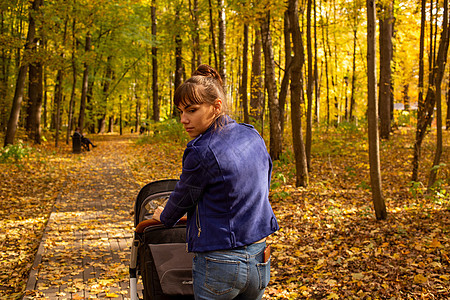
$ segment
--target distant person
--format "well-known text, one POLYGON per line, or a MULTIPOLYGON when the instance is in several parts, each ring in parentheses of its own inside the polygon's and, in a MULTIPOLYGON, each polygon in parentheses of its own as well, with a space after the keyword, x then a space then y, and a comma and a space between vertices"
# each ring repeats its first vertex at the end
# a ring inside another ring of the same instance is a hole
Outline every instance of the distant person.
POLYGON ((77 127, 73 135, 75 137, 80 137, 82 146, 88 151, 90 151, 90 146, 94 147, 98 147, 92 143, 90 139, 82 135, 81 130, 80 132, 80 127, 77 127))
POLYGON ((180 113, 181 122, 192 140, 188 143, 183 156, 183 164, 181 176, 165 207, 158 207, 152 216, 168 227, 173 227, 186 212, 188 220, 186 238, 188 245, 188 251, 195 253, 193 264, 193 283, 195 299, 243 299, 252 300, 261 299, 270 278, 270 248, 266 246, 266 238, 279 228, 268 197, 272 166, 272 162, 263 139, 251 125, 237 123, 226 114, 226 102, 222 79, 216 70, 207 65, 200 65, 190 78, 177 89, 174 95, 174 103, 180 113))

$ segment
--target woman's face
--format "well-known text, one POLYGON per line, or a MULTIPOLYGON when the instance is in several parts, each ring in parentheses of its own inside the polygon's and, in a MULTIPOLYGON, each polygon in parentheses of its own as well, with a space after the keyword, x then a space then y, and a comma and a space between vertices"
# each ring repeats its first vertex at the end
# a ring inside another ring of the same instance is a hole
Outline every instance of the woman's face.
POLYGON ((201 104, 189 104, 182 107, 178 107, 180 114, 181 122, 188 134, 191 138, 195 138, 204 133, 208 129, 215 119, 217 115, 217 109, 215 106, 208 103, 201 104))

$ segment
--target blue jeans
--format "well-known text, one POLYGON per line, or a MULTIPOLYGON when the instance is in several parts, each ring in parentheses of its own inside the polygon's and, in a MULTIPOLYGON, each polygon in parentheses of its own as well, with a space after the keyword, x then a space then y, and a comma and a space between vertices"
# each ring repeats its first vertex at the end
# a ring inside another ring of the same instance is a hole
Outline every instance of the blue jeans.
POLYGON ((230 250, 224 250, 201 253, 196 253, 193 262, 193 281, 195 300, 241 299, 261 299, 264 293, 266 287, 270 279, 270 259, 264 264, 264 252, 266 243, 262 242, 230 250))

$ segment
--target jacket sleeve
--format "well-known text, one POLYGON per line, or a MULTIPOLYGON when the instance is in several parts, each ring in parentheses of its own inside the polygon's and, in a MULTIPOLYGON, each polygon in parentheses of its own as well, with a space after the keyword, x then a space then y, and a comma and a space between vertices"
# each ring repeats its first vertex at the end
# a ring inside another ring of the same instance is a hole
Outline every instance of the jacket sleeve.
POLYGON ((183 163, 182 172, 180 179, 170 197, 160 217, 161 222, 168 227, 173 227, 185 213, 195 208, 196 205, 203 192, 206 182, 205 174, 203 167, 202 160, 196 148, 191 146, 186 149, 183 156, 183 163))

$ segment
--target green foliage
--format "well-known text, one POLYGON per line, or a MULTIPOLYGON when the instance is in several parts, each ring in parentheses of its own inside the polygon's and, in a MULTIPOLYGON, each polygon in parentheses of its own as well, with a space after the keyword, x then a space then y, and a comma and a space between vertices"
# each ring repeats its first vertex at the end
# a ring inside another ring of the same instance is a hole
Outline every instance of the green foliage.
POLYGON ((168 141, 174 142, 184 146, 188 143, 189 139, 183 128, 182 124, 175 119, 169 119, 162 122, 156 123, 150 123, 148 133, 138 140, 138 144, 155 143, 165 143, 168 141))
POLYGON ((425 190, 425 188, 423 184, 421 182, 411 181, 410 184, 409 192, 413 195, 413 197, 417 200, 418 197, 423 195, 425 190))
POLYGON ((0 163, 12 163, 12 162, 16 163, 23 159, 23 158, 28 156, 31 150, 31 148, 29 147, 25 147, 21 141, 17 142, 19 143, 13 145, 9 145, 0 149, 0 163))

